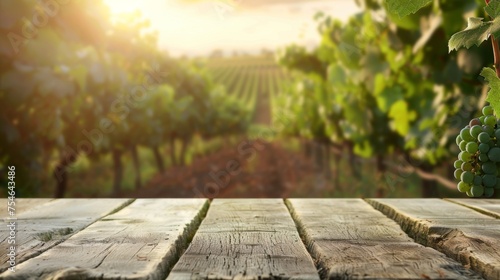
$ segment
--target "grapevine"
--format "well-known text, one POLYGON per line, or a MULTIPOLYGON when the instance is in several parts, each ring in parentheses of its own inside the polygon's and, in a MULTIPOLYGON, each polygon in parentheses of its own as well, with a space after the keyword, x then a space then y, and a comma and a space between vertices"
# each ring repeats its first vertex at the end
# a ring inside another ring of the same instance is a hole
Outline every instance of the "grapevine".
MULTIPOLYGON (((469 124, 462 129, 456 139, 456 143, 460 150, 458 158, 454 163, 455 170, 454 177, 459 180, 457 187, 460 192, 465 193, 470 197, 491 197, 496 189, 500 189, 500 123, 497 117, 500 112, 500 49, 497 41, 500 36, 500 0, 485 0, 486 6, 484 10, 492 21, 485 21, 481 18, 473 17, 469 18, 467 28, 453 35, 450 39, 448 45, 450 51, 457 50, 462 47, 469 48, 475 45, 478 46, 486 40, 491 39, 494 56, 494 70, 490 68, 484 68, 481 74, 491 86, 486 100, 490 103, 482 109, 482 116, 471 120, 469 124)), ((393 13, 402 16, 412 14, 433 1, 393 1, 387 0, 388 9, 393 13)))
POLYGON ((468 126, 462 129, 456 139, 460 152, 457 159, 454 163, 455 170, 454 177, 459 180, 457 187, 460 192, 465 193, 470 197, 489 197, 493 196, 495 189, 500 189, 500 122, 495 113, 500 111, 498 79, 500 72, 499 49, 497 39, 498 35, 498 26, 496 22, 500 15, 499 11, 500 1, 496 0, 486 0, 485 12, 494 20, 483 23, 481 19, 475 18, 469 19, 469 26, 463 31, 457 33, 450 39, 449 46, 451 50, 464 46, 468 48, 474 44, 479 46, 486 38, 491 38, 495 61, 495 72, 490 68, 484 68, 481 74, 489 82, 491 89, 486 100, 491 103, 482 109, 482 116, 471 120, 468 126))

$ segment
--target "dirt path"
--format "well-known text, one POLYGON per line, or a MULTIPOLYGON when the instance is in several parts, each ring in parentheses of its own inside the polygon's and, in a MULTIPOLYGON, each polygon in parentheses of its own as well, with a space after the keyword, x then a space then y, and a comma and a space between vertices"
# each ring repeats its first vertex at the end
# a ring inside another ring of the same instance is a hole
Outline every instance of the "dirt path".
POLYGON ((195 159, 190 166, 169 168, 166 173, 157 175, 143 188, 132 192, 124 193, 122 197, 146 197, 150 198, 159 197, 193 197, 226 198, 249 197, 261 198, 268 197, 286 197, 292 189, 298 179, 314 172, 312 163, 300 153, 294 153, 284 149, 275 143, 241 141, 233 147, 226 147, 207 157, 195 159))

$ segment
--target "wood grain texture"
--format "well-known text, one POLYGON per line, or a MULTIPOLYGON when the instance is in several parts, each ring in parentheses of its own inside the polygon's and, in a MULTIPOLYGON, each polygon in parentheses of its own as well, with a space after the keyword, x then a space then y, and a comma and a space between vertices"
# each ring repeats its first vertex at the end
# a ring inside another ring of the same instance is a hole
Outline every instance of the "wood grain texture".
MULTIPOLYGON (((27 198, 19 198, 14 200, 15 204, 14 206, 16 214, 16 216, 33 208, 35 208, 53 200, 54 199, 43 199, 39 198, 35 199, 27 198)), ((6 218, 10 216, 7 213, 7 204, 8 200, 6 199, 0 199, 0 218, 6 218)))
MULTIPOLYGON (((116 209, 127 203, 129 199, 62 199, 48 202, 21 213, 17 215, 16 228, 16 242, 17 252, 16 261, 18 264, 43 252, 60 243, 75 233, 116 209)), ((7 252, 8 245, 7 240, 11 231, 6 225, 0 228, 1 252, 7 252)), ((8 267, 7 261, 8 257, 2 253, 0 256, 0 272, 5 271, 8 267)))
POLYGON ((480 273, 486 279, 496 280, 500 279, 500 220, 487 216, 465 207, 446 201, 438 199, 371 199, 367 201, 388 216, 398 222, 405 231, 416 240, 424 245, 432 247, 459 261, 465 265, 480 273))
POLYGON ((131 279, 164 279, 181 252, 187 247, 187 240, 192 237, 208 205, 208 200, 202 199, 139 199, 123 209, 96 222, 85 229, 77 233, 67 240, 42 254, 19 265, 16 273, 7 274, 5 279, 131 279))
POLYGON ((475 273, 441 253, 435 250, 416 243, 403 232, 397 223, 383 215, 361 199, 288 199, 287 204, 312 255, 321 268, 322 279, 470 279, 483 279, 475 273))
POLYGON ((294 223, 282 199, 216 199, 212 203, 206 217, 200 226, 189 247, 175 266, 167 279, 279 279, 320 279, 312 260, 300 238, 294 223))
POLYGON ((449 201, 468 207, 477 211, 484 214, 500 219, 500 199, 446 199, 449 201))

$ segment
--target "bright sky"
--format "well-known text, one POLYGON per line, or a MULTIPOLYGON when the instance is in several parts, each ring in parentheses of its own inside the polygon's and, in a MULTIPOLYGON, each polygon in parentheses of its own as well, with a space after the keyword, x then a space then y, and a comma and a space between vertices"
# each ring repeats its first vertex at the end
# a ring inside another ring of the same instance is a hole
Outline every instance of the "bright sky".
POLYGON ((145 18, 151 21, 152 28, 159 31, 159 47, 176 56, 185 54, 190 56, 210 54, 214 49, 219 49, 229 52, 235 50, 251 52, 259 52, 263 47, 270 50, 293 43, 309 46, 317 44, 320 40, 313 17, 316 12, 321 11, 343 21, 359 10, 353 0, 282 0, 278 1, 236 0, 232 6, 223 4, 231 1, 217 0, 210 0, 188 4, 182 3, 178 0, 104 0, 115 14, 139 9, 145 18), (269 4, 276 1, 282 4, 269 4))

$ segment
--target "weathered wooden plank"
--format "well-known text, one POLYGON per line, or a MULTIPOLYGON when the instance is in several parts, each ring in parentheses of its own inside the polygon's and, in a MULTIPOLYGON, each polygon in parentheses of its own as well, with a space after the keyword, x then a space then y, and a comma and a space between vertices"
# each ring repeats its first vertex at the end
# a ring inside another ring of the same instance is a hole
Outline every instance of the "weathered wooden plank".
POLYGON ((435 250, 416 243, 403 232, 397 223, 383 215, 361 199, 288 199, 287 203, 311 254, 319 264, 323 279, 462 279, 483 279, 475 273, 441 253, 435 250))
MULTIPOLYGON (((86 227, 98 219, 127 203, 129 199, 62 199, 51 201, 17 215, 16 226, 15 245, 17 250, 16 263, 17 264, 35 256, 63 241, 76 232, 86 227)), ((11 230, 6 225, 0 228, 1 251, 6 253, 8 247, 13 245, 7 242, 11 230)), ((0 272, 4 271, 10 266, 7 262, 8 256, 2 253, 0 256, 0 272)))
POLYGON ((500 220, 482 214, 462 206, 446 201, 438 199, 371 199, 367 201, 391 218, 398 222, 404 230, 422 244, 432 247, 461 262, 465 265, 480 273, 487 279, 500 279, 500 220))
POLYGON ((500 219, 500 199, 446 199, 449 201, 468 207, 477 211, 484 214, 500 219))
POLYGON ((198 226, 208 206, 208 200, 202 199, 138 199, 125 208, 94 223, 85 229, 75 234, 64 242, 38 256, 27 261, 18 266, 16 273, 5 275, 5 279, 27 279, 31 277, 39 279, 164 279, 191 237, 198 226))
POLYGON ((300 238, 294 223, 282 199, 217 199, 212 202, 210 209, 188 248, 175 266, 167 279, 301 279, 320 279, 312 260, 300 238))
MULTIPOLYGON (((39 198, 35 199, 29 198, 19 198, 14 200, 15 204, 15 205, 12 206, 15 208, 15 214, 16 216, 23 212, 39 206, 44 204, 53 200, 54 199, 43 199, 39 198)), ((8 210, 8 200, 6 199, 0 199, 0 218, 8 218, 9 216, 7 212, 8 210)))

